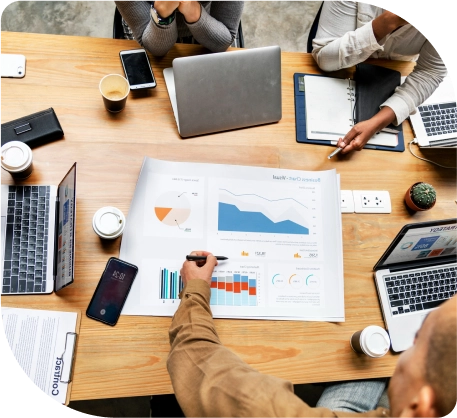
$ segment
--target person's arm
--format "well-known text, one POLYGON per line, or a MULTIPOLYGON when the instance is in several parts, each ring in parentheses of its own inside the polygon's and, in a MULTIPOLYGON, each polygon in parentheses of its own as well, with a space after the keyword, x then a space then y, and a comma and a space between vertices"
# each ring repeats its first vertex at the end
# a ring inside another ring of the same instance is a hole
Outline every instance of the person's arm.
MULTIPOLYGON (((185 261, 181 273, 185 286, 180 295, 181 300, 180 305, 173 318, 169 333, 171 349, 167 362, 167 366, 177 400, 186 416, 333 416, 330 410, 323 408, 312 409, 293 394, 293 385, 287 381, 260 373, 249 366, 227 348, 222 345, 217 334, 209 305, 211 275, 216 261, 213 256, 207 260, 207 264, 200 269, 195 262, 185 261)), ((191 253, 197 255, 206 255, 209 253, 191 253)))
POLYGON ((397 88, 394 94, 385 102, 380 107, 384 107, 388 106, 394 111, 395 115, 394 123, 398 125, 404 121, 409 115, 414 113, 416 108, 422 104, 437 88, 447 74, 447 70, 441 58, 435 49, 427 39, 421 49, 415 68, 408 76, 403 84, 397 88))
POLYGON ((377 7, 368 5, 361 5, 356 2, 344 1, 329 1, 324 2, 315 39, 313 41, 313 56, 321 69, 325 71, 334 71, 352 66, 364 61, 377 51, 384 49, 380 43, 386 36, 407 22, 390 12, 386 11, 374 18, 379 11, 377 7), (362 18, 368 20, 361 26, 362 22, 358 22, 362 18), (367 9, 360 13, 359 7, 367 9))
MULTIPOLYGON (((176 19, 169 25, 159 27, 151 18, 150 9, 150 4, 145 1, 115 1, 117 7, 122 16, 132 31, 133 35, 140 45, 146 49, 154 56, 163 56, 170 50, 177 40, 178 33, 176 19)), ((161 3, 168 3, 167 10, 173 5, 177 9, 179 2, 155 2, 157 7, 161 9, 161 3)), ((163 11, 163 15, 159 13, 163 18, 168 17, 167 12, 163 11)))
POLYGON ((198 1, 181 1, 178 9, 184 16, 187 25, 194 38, 202 45, 213 52, 223 52, 231 45, 237 33, 244 5, 244 1, 215 1, 211 2, 209 14, 206 10, 198 1))

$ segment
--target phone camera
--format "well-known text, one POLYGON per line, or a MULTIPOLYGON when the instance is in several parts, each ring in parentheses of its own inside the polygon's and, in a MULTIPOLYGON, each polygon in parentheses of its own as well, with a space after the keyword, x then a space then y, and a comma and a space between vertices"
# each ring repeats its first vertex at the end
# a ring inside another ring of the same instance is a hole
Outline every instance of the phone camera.
POLYGON ((19 66, 17 70, 18 70, 18 75, 22 75, 23 73, 23 67, 21 66, 19 66))

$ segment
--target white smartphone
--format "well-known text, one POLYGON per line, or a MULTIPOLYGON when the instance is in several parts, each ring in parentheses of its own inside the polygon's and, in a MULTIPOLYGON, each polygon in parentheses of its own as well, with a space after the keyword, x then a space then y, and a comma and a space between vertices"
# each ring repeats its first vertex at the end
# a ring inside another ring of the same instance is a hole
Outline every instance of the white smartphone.
POLYGON ((152 88, 156 87, 156 81, 152 71, 146 51, 143 49, 136 49, 134 50, 128 50, 120 51, 120 57, 126 77, 130 85, 131 90, 152 88))
POLYGON ((12 54, 1 54, 1 77, 17 78, 21 78, 25 76, 26 60, 24 55, 12 54))

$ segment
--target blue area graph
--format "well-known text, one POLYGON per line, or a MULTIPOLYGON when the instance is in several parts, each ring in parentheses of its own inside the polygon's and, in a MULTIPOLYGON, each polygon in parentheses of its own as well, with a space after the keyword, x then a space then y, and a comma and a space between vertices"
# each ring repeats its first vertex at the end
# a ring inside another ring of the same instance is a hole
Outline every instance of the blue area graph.
POLYGON ((292 221, 288 220, 278 222, 274 222, 262 213, 261 212, 241 211, 235 205, 219 202, 218 221, 218 227, 219 231, 251 232, 258 233, 272 233, 309 235, 309 229, 292 221))

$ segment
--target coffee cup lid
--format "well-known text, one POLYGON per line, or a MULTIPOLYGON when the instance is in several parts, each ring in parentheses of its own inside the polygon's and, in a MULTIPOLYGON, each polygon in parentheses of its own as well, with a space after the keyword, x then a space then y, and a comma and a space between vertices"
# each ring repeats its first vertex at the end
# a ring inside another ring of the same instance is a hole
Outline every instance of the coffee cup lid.
POLYGON ((390 339, 388 333, 381 327, 372 325, 365 328, 362 332, 360 341, 362 348, 366 353, 368 355, 372 357, 380 357, 386 354, 389 349, 390 345, 390 339))
POLYGON ((114 207, 108 206, 99 209, 94 215, 93 220, 93 229, 99 236, 103 238, 112 239, 116 238, 121 235, 125 227, 125 217, 123 213, 118 209, 114 207))
POLYGON ((12 141, 5 144, 1 147, 1 163, 3 167, 7 170, 11 172, 19 172, 25 170, 30 164, 33 158, 32 151, 28 145, 22 142, 18 141, 12 141))

